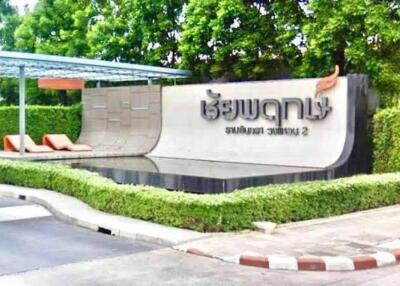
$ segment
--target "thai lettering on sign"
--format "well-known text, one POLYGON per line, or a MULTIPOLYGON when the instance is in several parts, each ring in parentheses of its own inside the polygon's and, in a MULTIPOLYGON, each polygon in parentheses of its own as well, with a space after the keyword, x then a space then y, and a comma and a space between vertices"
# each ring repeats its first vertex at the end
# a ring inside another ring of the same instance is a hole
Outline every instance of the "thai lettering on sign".
POLYGON ((322 120, 326 118, 332 110, 327 97, 313 98, 308 98, 302 99, 294 97, 283 98, 279 100, 271 98, 261 99, 222 99, 220 93, 214 93, 211 89, 207 90, 207 94, 211 99, 210 103, 205 100, 201 101, 201 116, 205 119, 210 121, 219 119, 220 118, 230 121, 240 118, 247 120, 255 120, 262 118, 274 122, 277 127, 282 126, 283 121, 288 119, 289 115, 289 106, 292 105, 296 106, 297 114, 297 119, 302 120, 322 120))

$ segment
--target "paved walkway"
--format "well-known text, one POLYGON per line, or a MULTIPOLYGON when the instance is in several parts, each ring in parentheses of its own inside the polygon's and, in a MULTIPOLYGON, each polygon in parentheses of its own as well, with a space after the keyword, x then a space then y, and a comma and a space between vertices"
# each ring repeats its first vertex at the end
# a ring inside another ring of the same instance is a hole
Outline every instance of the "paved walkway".
POLYGON ((279 225, 272 233, 250 232, 221 234, 208 238, 180 245, 175 248, 183 251, 198 252, 225 260, 237 263, 240 255, 258 256, 263 257, 281 255, 292 257, 351 257, 387 251, 400 248, 400 206, 394 206, 335 217, 288 224, 279 225))

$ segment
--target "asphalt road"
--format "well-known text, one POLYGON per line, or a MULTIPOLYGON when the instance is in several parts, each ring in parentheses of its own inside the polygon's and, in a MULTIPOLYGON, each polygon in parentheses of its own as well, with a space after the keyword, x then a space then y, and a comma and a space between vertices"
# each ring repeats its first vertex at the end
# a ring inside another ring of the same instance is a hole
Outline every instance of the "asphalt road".
POLYGON ((306 272, 274 271, 231 264, 212 259, 190 255, 155 245, 115 237, 77 227, 60 222, 44 209, 39 206, 16 200, 0 198, 0 285, 35 285, 39 286, 54 285, 193 285, 383 285, 399 285, 400 277, 400 266, 357 272, 306 272))
POLYGON ((27 271, 47 267, 53 267, 59 265, 130 254, 149 251, 160 248, 159 246, 119 238, 88 230, 61 222, 56 219, 42 207, 19 200, 0 198, 0 275, 27 271))

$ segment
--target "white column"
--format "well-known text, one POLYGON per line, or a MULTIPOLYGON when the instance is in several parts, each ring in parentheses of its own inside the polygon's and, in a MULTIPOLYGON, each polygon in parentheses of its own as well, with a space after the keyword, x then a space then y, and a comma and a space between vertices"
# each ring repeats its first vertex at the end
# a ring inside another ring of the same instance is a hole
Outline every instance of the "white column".
POLYGON ((20 154, 21 156, 25 154, 25 122, 25 71, 25 67, 20 65, 19 70, 19 125, 20 147, 20 154))

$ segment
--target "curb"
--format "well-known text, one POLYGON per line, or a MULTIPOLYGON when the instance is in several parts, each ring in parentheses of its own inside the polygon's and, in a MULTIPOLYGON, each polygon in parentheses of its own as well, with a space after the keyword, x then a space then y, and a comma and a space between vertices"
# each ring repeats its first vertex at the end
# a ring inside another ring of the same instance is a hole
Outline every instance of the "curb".
POLYGON ((297 257, 281 255, 270 255, 264 256, 251 253, 243 254, 227 257, 220 257, 212 255, 195 248, 184 249, 178 245, 210 237, 209 235, 193 231, 170 227, 149 222, 109 214, 95 210, 77 199, 55 192, 42 189, 34 189, 9 185, 0 184, 0 196, 9 197, 29 201, 40 205, 46 208, 56 217, 63 221, 109 235, 118 236, 167 246, 186 253, 240 265, 257 267, 267 269, 301 271, 353 271, 371 269, 400 264, 400 239, 383 243, 377 247, 388 251, 378 251, 372 254, 360 255, 351 257, 341 256, 305 256, 297 257))
POLYGON ((0 184, 0 196, 24 200, 40 205, 44 207, 57 218, 64 222, 82 227, 105 234, 116 236, 172 247, 181 244, 209 237, 210 235, 205 234, 194 231, 177 228, 131 218, 109 214, 93 209, 78 199, 52 191, 41 189, 34 189, 10 185, 0 184))
POLYGON ((393 249, 389 251, 382 251, 371 254, 354 256, 353 257, 339 256, 325 256, 321 257, 317 256, 307 256, 297 257, 281 255, 276 255, 260 256, 252 254, 250 255, 240 255, 229 257, 218 257, 205 253, 198 249, 190 248, 183 250, 178 248, 174 248, 190 254, 221 260, 230 263, 236 264, 274 270, 311 271, 354 271, 372 269, 399 264, 400 262, 400 249, 393 249))

